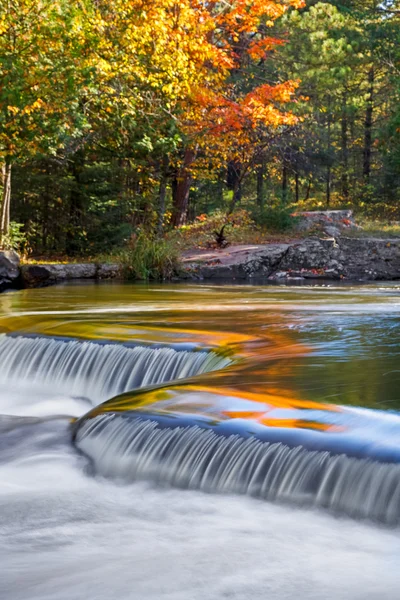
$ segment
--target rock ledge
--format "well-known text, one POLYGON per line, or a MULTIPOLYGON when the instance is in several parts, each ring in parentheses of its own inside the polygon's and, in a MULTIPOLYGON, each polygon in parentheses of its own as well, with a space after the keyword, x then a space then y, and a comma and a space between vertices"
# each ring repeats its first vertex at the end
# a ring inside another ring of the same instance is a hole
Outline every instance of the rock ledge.
POLYGON ((252 246, 237 246, 214 252, 194 252, 184 257, 183 279, 213 279, 250 280, 256 278, 263 278, 276 281, 316 279, 338 280, 342 279, 367 281, 400 279, 400 238, 392 239, 358 238, 345 237, 331 238, 310 237, 306 239, 283 244, 272 244, 252 246))

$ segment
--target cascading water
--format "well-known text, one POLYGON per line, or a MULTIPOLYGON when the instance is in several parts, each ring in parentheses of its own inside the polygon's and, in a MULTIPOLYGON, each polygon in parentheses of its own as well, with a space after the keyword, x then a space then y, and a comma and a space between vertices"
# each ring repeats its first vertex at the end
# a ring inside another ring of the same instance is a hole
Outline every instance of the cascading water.
POLYGON ((98 403, 118 394, 140 387, 181 379, 223 368, 230 364, 231 360, 212 351, 204 350, 195 351, 181 350, 165 347, 128 346, 121 344, 62 339, 42 337, 14 336, 0 335, 0 383, 35 386, 67 393, 72 396, 88 397, 98 403))
POLYGON ((189 427, 161 428, 152 420, 129 419, 107 413, 85 421, 77 430, 75 443, 82 452, 92 459, 95 471, 101 475, 127 481, 148 480, 189 489, 198 489, 209 492, 238 493, 269 500, 317 506, 344 513, 354 517, 364 517, 393 525, 400 521, 400 464, 386 464, 368 459, 357 459, 343 455, 332 455, 327 452, 312 452, 300 447, 290 448, 280 443, 263 442, 253 437, 247 438, 238 435, 224 436, 197 426, 189 427))
POLYGON ((0 333, 0 373, 0 600, 138 600, 222 600, 306 598, 310 600, 397 600, 399 595, 400 513, 399 288, 368 286, 354 288, 185 285, 124 285, 104 283, 28 290, 0 296, 0 333), (233 360, 209 349, 217 344, 234 351, 241 360, 233 360), (133 343, 112 343, 109 337, 133 343))

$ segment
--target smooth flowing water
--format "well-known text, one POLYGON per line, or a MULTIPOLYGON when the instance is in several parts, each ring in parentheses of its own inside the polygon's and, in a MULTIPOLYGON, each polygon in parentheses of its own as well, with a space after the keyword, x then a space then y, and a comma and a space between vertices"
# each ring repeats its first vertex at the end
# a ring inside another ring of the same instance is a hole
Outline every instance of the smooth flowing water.
POLYGON ((393 284, 360 286, 300 287, 176 285, 122 285, 113 283, 63 286, 0 295, 0 599, 22 599, 211 599, 395 599, 399 598, 400 514, 400 286, 393 284))

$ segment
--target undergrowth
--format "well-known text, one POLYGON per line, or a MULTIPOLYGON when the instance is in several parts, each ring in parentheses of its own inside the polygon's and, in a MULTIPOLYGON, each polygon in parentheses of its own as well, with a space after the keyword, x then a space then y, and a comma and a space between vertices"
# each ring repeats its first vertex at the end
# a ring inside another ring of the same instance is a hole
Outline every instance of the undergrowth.
POLYGON ((179 251, 170 241, 163 239, 158 239, 145 233, 141 233, 136 237, 132 238, 127 248, 120 251, 116 258, 121 267, 121 272, 124 278, 132 280, 168 280, 178 273, 180 264, 179 251))
POLYGON ((230 214, 219 210, 209 214, 202 214, 196 217, 193 222, 182 226, 167 233, 166 239, 182 251, 194 248, 208 249, 216 247, 216 234, 225 226, 224 233, 229 245, 244 244, 261 244, 269 241, 282 240, 282 235, 290 234, 295 224, 295 219, 291 218, 289 208, 270 207, 263 210, 255 209, 251 211, 244 209, 238 209, 230 214))

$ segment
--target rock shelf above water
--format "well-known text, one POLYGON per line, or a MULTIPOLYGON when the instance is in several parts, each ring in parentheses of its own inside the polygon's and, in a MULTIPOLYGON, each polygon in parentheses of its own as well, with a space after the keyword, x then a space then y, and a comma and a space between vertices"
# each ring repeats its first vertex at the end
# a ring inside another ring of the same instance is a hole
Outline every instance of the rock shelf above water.
POLYGON ((195 279, 248 280, 259 278, 274 280, 294 280, 319 279, 338 280, 342 279, 367 281, 400 279, 400 239, 353 238, 349 237, 327 238, 312 237, 288 243, 258 245, 234 246, 218 251, 195 251, 184 256, 184 272, 186 277, 195 279))
MULTIPOLYGON (((389 239, 361 238, 340 236, 336 238, 315 236, 286 243, 275 243, 260 245, 243 245, 233 246, 220 250, 195 250, 185 253, 182 258, 182 268, 177 280, 198 280, 249 281, 257 279, 282 282, 286 281, 290 282, 310 280, 338 280, 359 281, 400 280, 400 238, 389 239)), ((119 276, 119 266, 114 264, 77 263, 63 264, 30 264, 20 266, 17 254, 8 252, 0 252, 0 292, 6 289, 19 289, 25 287, 41 287, 61 283, 72 280, 94 280, 115 278, 119 276)))

